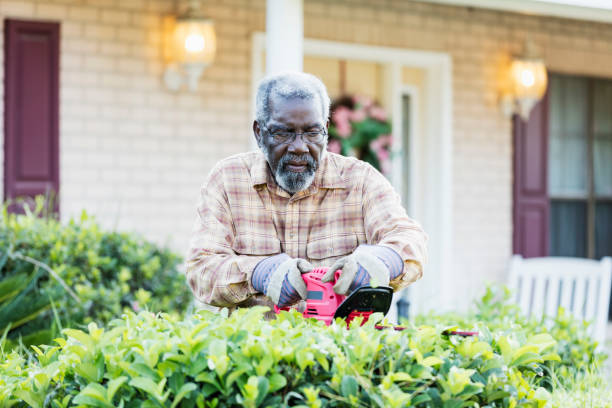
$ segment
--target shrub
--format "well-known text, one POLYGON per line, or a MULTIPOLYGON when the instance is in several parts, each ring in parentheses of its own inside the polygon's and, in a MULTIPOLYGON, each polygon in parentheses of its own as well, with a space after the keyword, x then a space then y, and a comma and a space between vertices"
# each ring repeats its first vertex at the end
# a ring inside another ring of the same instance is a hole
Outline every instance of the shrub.
POLYGON ((547 375, 546 364, 559 358, 554 352, 556 343, 549 334, 501 333, 484 332, 478 339, 445 335, 442 327, 423 326, 402 331, 375 330, 372 318, 362 328, 354 321, 348 330, 342 320, 328 327, 317 321, 305 319, 295 311, 281 313, 277 320, 264 321, 265 307, 238 310, 228 317, 203 311, 184 320, 167 315, 155 315, 148 312, 130 313, 110 323, 107 330, 90 323, 87 332, 71 329, 64 329, 65 338, 56 340, 59 345, 34 348, 36 355, 28 357, 12 351, 0 366, 0 405, 65 407, 69 406, 124 407, 247 407, 270 406, 345 407, 366 406, 380 407, 427 406, 454 407, 477 406, 502 407, 542 407, 549 397, 548 391, 540 386, 547 375))
POLYGON ((560 357, 560 361, 550 365, 555 372, 555 376, 565 385, 569 385, 577 375, 581 375, 587 371, 600 367, 607 357, 603 352, 596 351, 598 344, 587 333, 588 323, 574 319, 560 307, 557 317, 544 316, 538 319, 525 317, 518 306, 512 300, 512 293, 507 287, 489 286, 480 300, 476 302, 474 310, 463 315, 454 313, 422 315, 416 317, 415 322, 419 324, 458 325, 465 329, 471 329, 479 331, 490 331, 501 334, 522 333, 548 333, 557 341, 556 352, 560 357))
POLYGON ((136 235, 116 232, 102 232, 92 217, 83 212, 79 220, 72 219, 65 225, 51 217, 41 216, 43 200, 39 200, 37 209, 24 215, 9 214, 5 204, 0 215, 0 334, 9 329, 8 338, 15 341, 20 338, 27 344, 47 343, 57 336, 59 326, 73 326, 91 322, 103 324, 118 316, 127 308, 170 312, 182 314, 191 302, 191 295, 183 276, 177 268, 181 259, 168 250, 159 248, 136 235))

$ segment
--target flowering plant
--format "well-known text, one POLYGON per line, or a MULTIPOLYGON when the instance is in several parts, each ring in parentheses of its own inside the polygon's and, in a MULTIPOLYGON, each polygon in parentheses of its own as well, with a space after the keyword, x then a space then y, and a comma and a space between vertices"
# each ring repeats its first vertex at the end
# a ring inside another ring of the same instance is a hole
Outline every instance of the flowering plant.
POLYGON ((333 103, 331 109, 331 121, 329 129, 328 151, 348 156, 353 156, 369 163, 385 175, 389 175, 391 171, 390 153, 392 140, 391 127, 384 109, 369 98, 360 96, 354 97, 342 97, 333 103))

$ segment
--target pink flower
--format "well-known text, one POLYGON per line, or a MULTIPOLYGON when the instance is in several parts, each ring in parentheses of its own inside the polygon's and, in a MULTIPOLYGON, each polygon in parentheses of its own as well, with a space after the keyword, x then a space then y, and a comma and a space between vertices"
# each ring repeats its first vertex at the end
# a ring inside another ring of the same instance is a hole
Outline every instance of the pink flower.
POLYGON ((336 126, 336 128, 339 136, 343 138, 346 138, 351 135, 352 130, 351 125, 347 122, 343 123, 336 126))
POLYGON ((350 120, 354 122, 359 122, 363 121, 366 117, 366 113, 364 109, 358 109, 350 113, 350 120))
POLYGON ((359 95, 361 96, 355 96, 353 99, 354 103, 365 109, 369 108, 372 104, 373 102, 371 98, 364 96, 359 95))
POLYGON ((383 148, 383 146, 381 138, 380 137, 376 139, 372 141, 371 141, 369 145, 370 149, 376 152, 383 148))
POLYGON ((384 148, 381 148, 375 151, 380 164, 380 169, 382 173, 386 175, 390 173, 391 169, 390 155, 389 151, 384 148))
POLYGON ((377 139, 381 141, 381 145, 387 147, 392 147, 393 137, 391 134, 387 134, 385 135, 378 136, 380 137, 377 139))
POLYGON ((378 121, 383 122, 387 120, 387 114, 385 110, 381 107, 379 106, 372 106, 369 112, 371 117, 378 121))
POLYGON ((339 106, 339 107, 335 109, 332 113, 332 122, 337 126, 345 122, 348 122, 350 118, 351 113, 350 109, 344 106, 339 106))
POLYGON ((136 312, 140 311, 141 309, 138 301, 132 301, 131 304, 132 309, 136 312))
POLYGON ((341 143, 337 140, 331 140, 328 142, 327 149, 328 151, 334 153, 340 154, 341 152, 341 143))
POLYGON ((335 125, 339 136, 343 138, 349 137, 352 131, 349 119, 350 119, 351 113, 350 109, 344 106, 339 106, 332 114, 332 121, 335 125))
POLYGON ((389 156, 389 152, 385 149, 381 149, 377 151, 376 152, 377 156, 380 162, 389 160, 390 154, 389 156))

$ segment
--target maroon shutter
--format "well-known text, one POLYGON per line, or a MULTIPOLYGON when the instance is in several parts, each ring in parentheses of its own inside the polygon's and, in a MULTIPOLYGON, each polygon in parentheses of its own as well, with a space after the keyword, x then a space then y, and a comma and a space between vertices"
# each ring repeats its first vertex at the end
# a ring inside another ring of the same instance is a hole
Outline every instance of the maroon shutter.
POLYGON ((5 20, 5 75, 4 84, 5 94, 4 199, 26 196, 32 197, 38 194, 48 194, 59 190, 59 23, 54 23, 5 20))
POLYGON ((549 202, 547 184, 548 123, 548 94, 533 108, 528 121, 524 121, 516 114, 513 120, 514 155, 513 217, 513 252, 528 257, 548 256, 549 250, 549 202))

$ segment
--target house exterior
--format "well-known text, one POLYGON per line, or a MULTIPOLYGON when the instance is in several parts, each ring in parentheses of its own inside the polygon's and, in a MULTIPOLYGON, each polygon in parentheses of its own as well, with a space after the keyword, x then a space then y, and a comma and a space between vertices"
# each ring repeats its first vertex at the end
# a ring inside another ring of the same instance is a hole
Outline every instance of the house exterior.
MULTIPOLYGON (((422 223, 430 236, 430 262, 423 279, 411 287, 410 297, 415 311, 464 309, 488 282, 505 282, 509 258, 515 252, 538 256, 554 252, 593 257, 612 254, 612 213, 608 200, 612 195, 611 140, 612 95, 606 78, 612 78, 612 11, 532 0, 515 1, 305 0, 299 3, 303 24, 303 69, 322 77, 333 98, 348 93, 376 98, 392 116, 395 151, 392 180, 411 215, 422 223), (512 55, 520 54, 527 39, 537 45, 557 90, 537 106, 527 122, 509 118, 499 105, 512 55), (578 178, 567 186, 564 162, 578 178), (571 236, 572 245, 566 248, 558 236, 571 236)), ((164 20, 186 4, 176 0, 0 0, 1 42, 5 51, 0 64, 4 135, 0 181, 5 200, 21 188, 35 190, 51 186, 59 190, 59 206, 62 219, 78 216, 83 209, 95 214, 104 227, 137 232, 184 253, 188 245, 200 185, 214 164, 226 156, 255 148, 251 131, 254 87, 266 71, 266 20, 274 11, 273 0, 202 0, 202 10, 214 21, 217 38, 217 57, 203 74, 196 91, 167 89, 162 78, 166 67, 163 39, 164 20), (25 146, 18 141, 24 132, 34 135, 25 146), (45 89, 45 99, 26 99, 45 89), (45 27, 18 23, 52 23, 45 27)))

